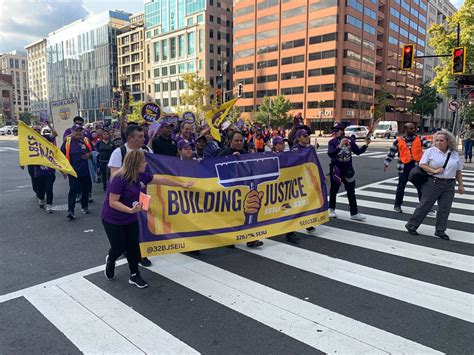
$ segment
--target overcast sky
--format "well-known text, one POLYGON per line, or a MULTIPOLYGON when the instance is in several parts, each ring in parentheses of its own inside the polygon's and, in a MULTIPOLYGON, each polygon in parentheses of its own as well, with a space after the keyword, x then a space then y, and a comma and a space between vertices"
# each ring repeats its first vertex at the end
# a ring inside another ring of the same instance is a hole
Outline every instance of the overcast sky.
MULTIPOLYGON (((89 13, 98 13, 107 10, 112 10, 117 9, 133 13, 143 11, 143 0, 35 0, 0 0, 0 53, 8 52, 14 50, 24 50, 24 46, 33 42, 43 37, 46 37, 48 33, 74 21, 84 17, 89 13)), ((452 0, 453 4, 459 9, 464 0, 452 0)))

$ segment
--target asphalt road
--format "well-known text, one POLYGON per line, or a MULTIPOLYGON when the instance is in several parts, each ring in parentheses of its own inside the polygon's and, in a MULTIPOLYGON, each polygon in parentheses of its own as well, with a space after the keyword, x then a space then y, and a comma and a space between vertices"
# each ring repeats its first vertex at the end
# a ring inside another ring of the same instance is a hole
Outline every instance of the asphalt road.
MULTIPOLYGON (((15 141, 0 141, 0 353, 78 353, 82 352, 161 353, 294 353, 337 352, 348 353, 374 351, 419 353, 428 352, 472 353, 474 349, 473 333, 474 307, 472 275, 474 271, 473 222, 474 170, 465 167, 469 191, 464 197, 456 196, 448 231, 452 238, 448 243, 432 236, 434 219, 428 218, 419 238, 410 236, 402 228, 409 215, 392 213, 395 162, 386 174, 382 169, 383 155, 388 149, 389 142, 373 144, 365 155, 354 159, 360 209, 368 218, 366 223, 349 221, 347 200, 343 193, 338 198, 339 218, 319 227, 312 236, 301 231, 299 245, 289 244, 283 236, 272 238, 260 250, 222 248, 203 251, 198 257, 178 254, 152 259, 154 266, 141 272, 151 287, 141 291, 127 284, 127 264, 118 266, 114 282, 105 280, 102 270, 108 242, 99 219, 104 194, 100 185, 95 185, 90 215, 83 215, 76 209, 77 221, 69 222, 61 208, 66 204, 67 182, 58 173, 54 189, 54 206, 59 210, 48 216, 39 208, 31 186, 28 173, 19 169, 15 141)), ((408 189, 405 207, 407 212, 416 206, 415 192, 408 189)), ((319 160, 326 172, 329 165, 323 141, 319 160)))

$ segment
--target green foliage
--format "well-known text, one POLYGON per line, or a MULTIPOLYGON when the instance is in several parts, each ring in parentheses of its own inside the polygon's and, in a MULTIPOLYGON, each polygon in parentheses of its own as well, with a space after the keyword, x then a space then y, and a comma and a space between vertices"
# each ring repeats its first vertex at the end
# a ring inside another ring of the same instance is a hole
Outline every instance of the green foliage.
POLYGON ((291 121, 291 117, 287 114, 291 109, 291 101, 287 99, 282 95, 278 95, 272 101, 269 97, 265 96, 258 110, 255 114, 254 119, 258 122, 267 125, 270 119, 270 126, 275 127, 286 126, 291 121))
POLYGON ((376 102, 374 108, 374 118, 375 120, 379 119, 384 120, 386 111, 386 108, 389 102, 390 95, 389 94, 383 86, 382 86, 380 90, 376 94, 376 102))
POLYGON ((22 112, 19 117, 19 120, 23 122, 28 125, 36 124, 35 123, 35 119, 32 113, 28 112, 22 112))
POLYGON ((463 126, 466 124, 474 124, 474 106, 466 106, 463 110, 462 112, 463 116, 463 120, 462 124, 463 126))
POLYGON ((442 102, 442 98, 438 96, 435 87, 429 86, 427 82, 420 84, 420 92, 413 95, 413 100, 410 105, 409 110, 410 112, 421 115, 420 117, 428 116, 432 117, 438 105, 442 102))
POLYGON ((211 108, 206 103, 211 87, 205 80, 194 73, 188 73, 183 75, 183 79, 186 88, 185 92, 181 94, 180 101, 181 99, 181 105, 185 107, 185 111, 193 111, 195 114, 198 120, 203 118, 203 114, 211 108))
MULTIPOLYGON (((466 46, 466 74, 473 72, 474 66, 474 0, 465 0, 460 9, 452 16, 448 18, 448 24, 446 28, 444 24, 434 24, 428 31, 431 37, 428 42, 429 46, 435 49, 435 55, 444 55, 452 53, 452 49, 456 46, 457 32, 457 25, 460 24, 460 46, 466 46)), ((455 79, 451 72, 452 67, 451 63, 452 57, 440 57, 441 64, 435 68, 436 77, 433 80, 432 85, 437 88, 438 92, 446 95, 449 82, 455 79)))

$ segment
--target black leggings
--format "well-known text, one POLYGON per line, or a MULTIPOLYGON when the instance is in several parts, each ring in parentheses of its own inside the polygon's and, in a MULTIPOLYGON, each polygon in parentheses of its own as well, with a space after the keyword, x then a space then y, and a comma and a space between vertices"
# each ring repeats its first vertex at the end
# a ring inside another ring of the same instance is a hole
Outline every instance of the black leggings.
POLYGON ((139 233, 139 229, 138 220, 130 224, 122 225, 112 224, 102 220, 103 225, 111 246, 108 254, 110 262, 115 262, 122 254, 126 252, 127 261, 129 265, 130 273, 134 274, 138 272, 138 264, 140 257, 139 243, 138 239, 139 233))
POLYGON ((40 200, 44 200, 46 194, 46 204, 48 205, 52 205, 53 201, 53 186, 56 178, 57 177, 53 174, 49 175, 46 175, 35 178, 36 182, 37 191, 38 197, 40 200))
POLYGON ((101 178, 103 186, 103 190, 105 191, 107 187, 108 181, 110 178, 110 168, 108 168, 108 162, 105 162, 99 161, 99 165, 101 178))

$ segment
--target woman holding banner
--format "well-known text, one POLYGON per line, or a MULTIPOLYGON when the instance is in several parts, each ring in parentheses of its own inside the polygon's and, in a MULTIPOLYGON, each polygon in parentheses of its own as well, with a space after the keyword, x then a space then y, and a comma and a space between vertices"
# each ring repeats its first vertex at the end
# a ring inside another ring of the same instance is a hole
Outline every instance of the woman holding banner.
POLYGON ((101 215, 103 225, 111 246, 106 259, 105 274, 108 280, 114 279, 115 262, 125 251, 131 273, 129 283, 143 289, 149 285, 141 277, 138 268, 138 264, 140 257, 139 243, 138 239, 139 235, 138 214, 142 209, 140 202, 140 193, 145 192, 147 184, 159 184, 167 186, 186 188, 193 186, 194 182, 188 182, 182 183, 165 177, 155 176, 145 172, 146 164, 144 152, 140 150, 131 150, 126 155, 122 166, 116 173, 109 184, 101 215))

